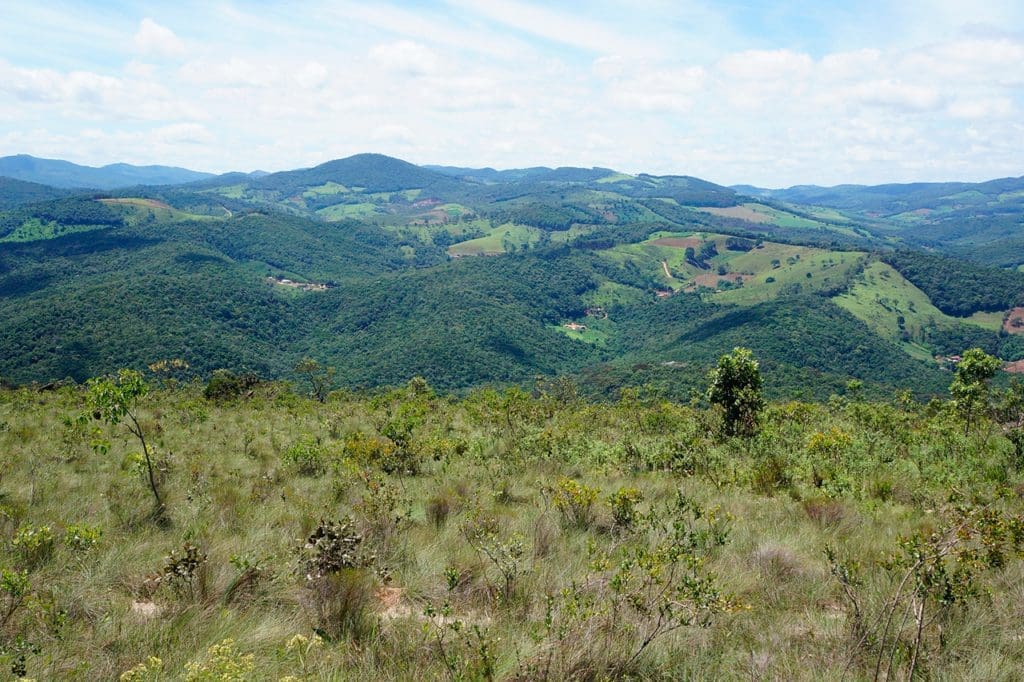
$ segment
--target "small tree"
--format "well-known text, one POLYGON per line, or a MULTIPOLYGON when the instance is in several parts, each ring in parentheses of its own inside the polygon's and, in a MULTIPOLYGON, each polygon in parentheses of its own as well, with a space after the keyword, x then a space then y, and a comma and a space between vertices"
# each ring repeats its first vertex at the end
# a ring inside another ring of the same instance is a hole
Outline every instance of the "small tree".
POLYGON ((751 351, 745 348, 735 348, 731 353, 720 357, 717 367, 709 374, 710 384, 707 395, 710 402, 721 407, 724 411, 723 432, 728 436, 750 437, 756 432, 758 417, 765 403, 761 394, 762 378, 759 369, 759 364, 754 358, 751 351))
POLYGON ((311 385, 311 396, 321 403, 325 401, 327 396, 330 392, 332 383, 337 370, 333 367, 325 367, 320 365, 316 360, 306 357, 296 364, 294 371, 298 374, 306 376, 311 385))
POLYGON ((1004 435, 1014 447, 1014 459, 1013 464, 1016 469, 1020 469, 1024 464, 1024 383, 1015 378, 998 399, 995 409, 995 417, 1002 426, 1004 435))
POLYGON ((987 354, 979 348, 973 348, 964 352, 962 359, 957 366, 954 379, 949 388, 955 408, 965 423, 965 435, 969 434, 979 415, 988 405, 990 392, 989 383, 1001 367, 1000 359, 987 354))
POLYGON ((146 440, 144 431, 138 419, 138 409, 140 401, 149 393, 149 387, 142 374, 135 370, 121 369, 116 378, 108 377, 91 379, 88 383, 88 403, 94 418, 115 426, 124 420, 128 430, 140 443, 148 477, 149 486, 154 498, 157 516, 163 518, 165 509, 157 484, 152 457, 152 452, 146 440))

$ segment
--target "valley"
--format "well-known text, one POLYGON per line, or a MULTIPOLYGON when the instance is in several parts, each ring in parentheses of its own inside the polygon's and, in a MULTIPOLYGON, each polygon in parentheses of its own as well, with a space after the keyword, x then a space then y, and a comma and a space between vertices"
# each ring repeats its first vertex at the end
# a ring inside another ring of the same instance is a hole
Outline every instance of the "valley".
MULTIPOLYGON (((922 245, 922 225, 864 209, 846 194, 805 194, 817 204, 772 203, 792 195, 747 198, 732 189, 684 176, 627 175, 604 169, 534 169, 489 175, 468 169, 434 170, 367 153, 309 169, 256 176, 229 174, 177 185, 74 193, 39 203, 37 194, 8 192, 13 207, 0 214, 0 310, 7 320, 0 376, 16 382, 82 379, 116 369, 114 358, 184 357, 200 375, 222 368, 284 378, 303 355, 337 368, 342 381, 360 386, 387 385, 421 374, 443 389, 462 390, 488 382, 519 382, 539 374, 571 374, 593 395, 610 395, 625 385, 654 382, 682 399, 698 385, 706 364, 733 345, 759 345, 776 393, 826 396, 856 378, 881 395, 901 382, 922 396, 942 389, 939 357, 979 345, 1010 363, 1024 357, 1024 344, 1001 326, 1024 292, 1024 275, 962 261, 960 240, 922 245), (998 301, 957 293, 957 282, 925 279, 949 267, 997 280, 998 301), (870 369, 837 356, 836 338, 861 339, 860 351, 875 359, 870 369), (805 358, 816 348, 823 356, 811 364, 819 373, 809 380, 805 358), (598 367, 615 381, 593 381, 598 367), (742 320, 752 328, 722 326, 742 320), (600 307, 601 320, 585 314, 600 307)), ((988 208, 1018 198, 1004 186, 988 208)), ((943 205, 943 199, 920 189, 916 194, 943 205)), ((990 220, 977 218, 982 236, 990 220)))

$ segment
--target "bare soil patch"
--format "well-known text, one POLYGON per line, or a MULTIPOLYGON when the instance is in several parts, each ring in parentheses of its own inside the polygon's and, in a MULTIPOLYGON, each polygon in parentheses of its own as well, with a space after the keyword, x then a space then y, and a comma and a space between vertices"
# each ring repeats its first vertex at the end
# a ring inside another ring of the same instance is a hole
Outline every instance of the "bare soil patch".
POLYGON ((151 208, 171 209, 172 207, 167 203, 157 200, 145 198, 105 198, 97 200, 102 203, 110 205, 113 204, 141 206, 151 208))
POLYGON ((1003 370, 1007 372, 1012 373, 1024 374, 1024 360, 1016 360, 1018 361, 1008 362, 1003 365, 1003 370))
POLYGON ((697 248, 701 245, 702 241, 701 239, 694 237, 683 238, 673 237, 666 237, 664 238, 660 238, 652 242, 654 245, 685 249, 689 247, 697 248))
POLYGON ((1013 334, 1024 334, 1024 307, 1015 307, 1010 311, 1003 324, 1003 329, 1007 332, 1013 334))

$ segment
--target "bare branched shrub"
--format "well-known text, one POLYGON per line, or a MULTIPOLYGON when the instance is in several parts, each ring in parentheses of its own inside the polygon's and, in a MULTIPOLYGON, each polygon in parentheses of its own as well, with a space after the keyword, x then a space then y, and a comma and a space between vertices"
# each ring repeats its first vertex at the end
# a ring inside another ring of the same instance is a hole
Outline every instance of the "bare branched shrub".
POLYGON ((846 670, 860 663, 875 679, 912 678, 936 656, 942 654, 949 645, 942 631, 972 603, 986 594, 985 578, 987 573, 1001 570, 1024 546, 1024 516, 1007 514, 989 507, 961 506, 942 512, 943 526, 937 531, 922 531, 898 540, 896 551, 879 565, 888 573, 889 590, 882 593, 881 603, 865 590, 864 565, 855 559, 841 558, 833 547, 825 547, 832 575, 842 591, 850 621, 851 651, 846 662, 846 670))
POLYGON ((372 627, 370 612, 375 596, 375 579, 368 567, 374 558, 362 552, 363 535, 356 531, 353 520, 347 517, 339 522, 322 520, 308 537, 301 549, 300 570, 304 576, 307 597, 306 604, 312 615, 314 626, 321 635, 332 639, 345 636, 359 639, 367 635, 372 627))
POLYGON ((707 557, 728 540, 728 519, 720 517, 715 509, 705 509, 679 493, 675 501, 639 517, 638 526, 628 541, 603 550, 593 549, 589 575, 556 594, 547 595, 545 616, 534 637, 539 644, 534 654, 521 660, 516 679, 615 679, 634 675, 640 658, 653 643, 684 627, 709 627, 720 614, 738 610, 738 602, 719 588, 715 576, 703 569, 707 557))
POLYGON ((153 592, 161 588, 167 588, 176 598, 189 601, 205 599, 207 595, 207 574, 206 570, 207 556, 191 543, 185 543, 179 552, 171 551, 167 556, 161 569, 147 577, 145 582, 147 589, 153 592))
POLYGON ((497 519, 486 515, 478 509, 462 527, 462 533, 468 543, 499 575, 501 579, 499 593, 501 599, 505 604, 511 601, 515 592, 516 581, 526 570, 524 559, 526 549, 524 536, 516 532, 506 537, 501 536, 497 519))

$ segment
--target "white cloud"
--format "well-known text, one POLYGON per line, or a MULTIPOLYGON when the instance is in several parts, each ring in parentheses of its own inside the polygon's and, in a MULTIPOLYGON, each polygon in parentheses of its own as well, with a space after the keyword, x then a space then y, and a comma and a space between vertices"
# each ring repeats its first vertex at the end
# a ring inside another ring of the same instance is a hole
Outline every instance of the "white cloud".
POLYGON ((295 80, 302 88, 313 89, 323 86, 327 80, 329 72, 324 65, 314 61, 310 61, 300 68, 295 75, 295 80))
POLYGON ((650 43, 628 37, 614 26, 586 18, 577 13, 571 14, 551 9, 546 6, 512 0, 490 0, 484 3, 465 0, 448 0, 467 12, 472 12, 523 32, 551 41, 598 53, 607 53, 611 51, 622 51, 632 54, 648 54, 654 46, 650 43))
POLYGON ((866 104, 893 108, 905 111, 927 111, 939 108, 943 103, 943 97, 937 89, 933 87, 907 83, 891 79, 885 79, 860 83, 849 90, 853 98, 866 104))
POLYGON ((875 73, 884 68, 882 51, 876 49, 865 49, 827 54, 820 61, 819 70, 822 77, 833 82, 862 79, 865 74, 875 73))
POLYGON ((179 74, 183 81, 194 84, 217 87, 267 87, 280 79, 280 71, 276 65, 232 56, 226 60, 205 60, 188 62, 179 69, 179 74))
POLYGON ((377 127, 371 134, 372 139, 379 142, 384 142, 405 144, 409 144, 413 142, 415 137, 411 129, 403 125, 397 125, 391 124, 377 127))
POLYGON ((144 54, 150 54, 167 57, 177 57, 185 52, 185 46, 172 30, 159 24, 147 16, 141 21, 138 29, 134 36, 133 41, 136 50, 144 54))
POLYGON ((707 71, 701 66, 666 68, 657 68, 646 65, 640 65, 627 74, 623 70, 609 87, 609 98, 621 108, 649 112, 688 112, 693 108, 696 98, 707 86, 707 71))
POLYGON ((813 66, 813 60, 806 54, 796 52, 786 49, 776 50, 751 50, 728 55, 719 61, 717 68, 725 77, 745 81, 756 81, 762 83, 769 81, 787 81, 792 82, 806 77, 813 66))
POLYGON ((848 11, 844 19, 859 24, 801 42, 750 29, 732 10, 700 0, 643 0, 642 7, 619 0, 597 3, 575 12, 526 0, 503 0, 483 6, 459 0, 425 6, 336 1, 293 17, 285 6, 187 5, 187 14, 161 13, 161 20, 182 28, 181 38, 151 19, 73 16, 47 34, 58 15, 39 10, 24 15, 37 23, 34 43, 63 47, 34 51, 25 38, 15 48, 8 27, 0 25, 0 153, 45 153, 98 164, 119 160, 186 165, 205 170, 279 169, 311 164, 360 151, 391 153, 413 161, 506 167, 532 165, 606 165, 629 172, 686 173, 722 182, 784 183, 974 178, 1021 174, 1024 145, 1019 103, 1024 101, 1024 36, 1014 31, 957 27, 967 14, 948 0, 937 18, 922 13, 913 27, 898 22, 924 7, 919 0, 909 9, 876 10, 871 18, 848 11), (138 26, 137 41, 88 41, 71 39, 77 23, 88 36, 129 33, 138 26), (891 24, 893 37, 876 30, 891 24))
POLYGON ((155 138, 161 142, 168 144, 206 144, 213 141, 214 137, 206 127, 200 124, 192 123, 178 123, 158 128, 152 132, 155 138))
POLYGON ((436 72, 439 66, 440 59, 434 51, 421 44, 407 40, 374 46, 370 51, 369 57, 375 64, 388 71, 417 76, 425 75, 436 72))
POLYGON ((1012 101, 1008 97, 975 98, 957 100, 949 105, 949 114, 955 118, 972 120, 977 119, 1006 118, 1014 115, 1015 109, 1012 101))

